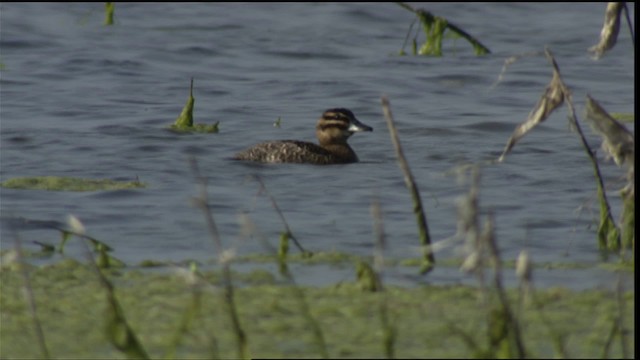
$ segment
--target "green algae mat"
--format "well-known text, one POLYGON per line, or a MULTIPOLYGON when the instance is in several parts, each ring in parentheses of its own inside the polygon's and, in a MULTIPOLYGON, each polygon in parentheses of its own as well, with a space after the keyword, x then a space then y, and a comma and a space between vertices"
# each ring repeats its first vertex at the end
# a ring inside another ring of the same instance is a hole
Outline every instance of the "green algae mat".
MULTIPOLYGON (((296 293, 302 294, 312 321, 316 322, 329 358, 385 357, 390 347, 395 357, 403 358, 480 357, 491 336, 487 330, 487 320, 490 310, 477 287, 419 285, 409 288, 387 286, 383 292, 365 292, 353 283, 341 283, 325 287, 294 287, 277 281, 278 276, 261 269, 253 273, 232 273, 236 306, 250 357, 320 358, 322 344, 318 344, 318 333, 314 334, 296 293), (385 319, 381 316, 381 305, 386 306, 385 319)), ((150 358, 236 358, 237 345, 218 272, 201 272, 201 281, 195 281, 189 269, 177 267, 171 270, 139 270, 130 268, 103 272, 112 284, 123 315, 150 358)), ((564 356, 582 358, 623 356, 620 339, 626 338, 629 354, 634 352, 634 292, 625 292, 618 296, 612 291, 595 290, 575 292, 560 288, 535 291, 538 307, 526 302, 519 309, 517 290, 509 290, 507 294, 519 318, 526 357, 543 357, 564 356), (627 336, 621 338, 611 331, 620 317, 627 336)), ((107 292, 92 267, 68 258, 53 265, 27 267, 36 313, 51 358, 126 358, 107 338, 108 308, 107 292)), ((0 312, 2 324, 0 355, 1 359, 41 358, 33 318, 24 290, 24 277, 18 266, 4 266, 1 271, 0 312)))
POLYGON ((147 185, 137 180, 128 182, 126 181, 118 181, 107 179, 87 179, 67 177, 47 176, 29 177, 13 178, 1 183, 0 187, 13 189, 30 190, 65 191, 76 191, 80 192, 85 191, 122 190, 124 189, 143 188, 147 185))

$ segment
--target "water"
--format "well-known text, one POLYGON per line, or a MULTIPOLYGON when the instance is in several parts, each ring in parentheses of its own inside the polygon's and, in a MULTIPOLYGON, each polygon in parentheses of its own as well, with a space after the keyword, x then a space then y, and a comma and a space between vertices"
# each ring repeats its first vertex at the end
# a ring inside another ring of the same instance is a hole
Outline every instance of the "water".
MULTIPOLYGON (((33 239, 56 244, 60 235, 37 221, 64 223, 68 214, 79 216, 91 235, 115 247, 115 256, 133 265, 144 259, 209 261, 216 255, 201 213, 189 203, 198 193, 186 159, 194 154, 208 180, 209 201, 225 245, 242 255, 265 252, 259 241, 242 237, 238 214, 245 213, 274 245, 283 227, 267 198, 258 194, 258 185, 248 175, 259 174, 280 206, 295 236, 310 250, 370 255, 374 238, 369 207, 374 194, 380 198, 390 257, 415 257, 418 238, 410 198, 397 164, 380 105, 380 95, 388 95, 404 150, 421 191, 433 240, 451 237, 456 229, 455 200, 468 189, 446 173, 457 165, 497 158, 516 125, 525 119, 551 78, 551 68, 543 57, 527 58, 510 67, 502 83, 492 88, 507 56, 551 48, 581 114, 587 92, 609 111, 631 113, 634 108, 634 54, 626 25, 622 26, 617 46, 600 61, 592 61, 585 50, 597 42, 606 5, 600 3, 508 4, 415 4, 445 17, 482 41, 493 54, 476 58, 463 40, 447 41, 442 58, 397 56, 413 16, 395 4, 116 4, 116 26, 103 27, 103 4, 37 4, 1 3, 0 60, 5 68, 0 72, 1 180, 23 176, 65 176, 145 181, 148 189, 89 193, 1 190, 2 249, 13 247, 11 225, 16 225, 27 247, 33 239), (353 136, 350 142, 362 161, 357 164, 331 166, 246 164, 228 160, 235 152, 258 142, 275 139, 314 140, 313 126, 323 109, 346 106, 375 131, 353 136), (195 78, 195 122, 220 122, 220 134, 177 135, 166 131, 185 105, 191 76, 195 78), (280 129, 272 126, 278 116, 283 120, 280 129)), ((538 284, 579 288, 608 287, 618 275, 596 268, 601 259, 595 238, 596 201, 592 168, 575 134, 569 131, 564 107, 519 142, 503 164, 482 168, 481 209, 495 212, 498 243, 505 259, 513 259, 526 246, 534 262, 580 263, 589 269, 536 272, 538 284)), ((400 283, 454 283, 474 281, 451 267, 439 267, 427 277, 415 277, 415 268, 391 270, 387 278, 400 283)), ((353 279, 353 269, 322 266, 301 275, 309 284, 353 279)), ((611 163, 602 164, 615 217, 621 208, 616 190, 623 186, 622 170, 611 163)), ((455 246, 436 254, 439 259, 461 258, 455 246)), ((591 145, 599 147, 599 139, 585 126, 591 145)), ((80 247, 69 246, 69 256, 81 256, 80 247)))

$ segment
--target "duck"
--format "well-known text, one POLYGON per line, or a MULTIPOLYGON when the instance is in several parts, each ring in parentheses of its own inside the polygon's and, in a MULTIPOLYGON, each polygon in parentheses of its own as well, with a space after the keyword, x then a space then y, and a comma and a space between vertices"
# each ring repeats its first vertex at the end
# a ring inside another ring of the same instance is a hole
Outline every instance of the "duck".
POLYGON ((296 140, 288 140, 270 141, 257 144, 236 154, 232 159, 268 163, 304 163, 320 165, 341 164, 354 163, 359 161, 357 155, 347 142, 348 138, 357 132, 371 132, 373 128, 360 122, 351 111, 345 108, 332 108, 323 112, 316 125, 316 136, 319 144, 296 140))

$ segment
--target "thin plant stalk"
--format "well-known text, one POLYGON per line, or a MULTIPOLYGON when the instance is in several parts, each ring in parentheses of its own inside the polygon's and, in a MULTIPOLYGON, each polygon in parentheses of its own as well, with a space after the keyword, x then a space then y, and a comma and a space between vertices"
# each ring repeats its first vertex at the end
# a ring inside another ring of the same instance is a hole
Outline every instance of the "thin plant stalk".
POLYGON ((384 114, 395 150, 398 159, 399 165, 404 174, 404 181, 411 194, 413 202, 413 211, 416 217, 418 227, 420 242, 423 249, 424 262, 421 267, 420 273, 425 274, 433 269, 435 262, 435 258, 431 246, 431 241, 426 216, 418 189, 407 161, 402 150, 398 135, 390 108, 389 100, 384 95, 381 99, 384 114))
POLYGON ((472 272, 476 277, 480 286, 479 291, 482 302, 486 305, 488 298, 488 293, 484 274, 486 246, 485 242, 481 240, 479 226, 479 195, 481 174, 479 165, 473 165, 470 169, 470 185, 468 194, 460 198, 457 205, 458 211, 458 225, 457 233, 465 237, 465 244, 469 252, 460 269, 467 272, 472 272))
MULTIPOLYGON (((279 264, 281 273, 285 279, 290 285, 293 297, 298 303, 300 307, 302 315, 311 328, 317 350, 323 359, 328 359, 329 356, 325 339, 322 331, 318 322, 312 315, 308 304, 301 288, 297 285, 293 276, 286 265, 279 264)), ((245 230, 250 234, 256 235, 266 249, 271 253, 276 254, 277 252, 269 243, 267 239, 262 234, 258 232, 253 222, 245 215, 241 215, 241 221, 245 230)), ((282 259, 278 258, 280 263, 283 263, 282 259)))
POLYGON ((41 354, 44 359, 51 359, 51 355, 47 346, 44 333, 42 329, 42 326, 37 314, 37 308, 29 275, 24 260, 21 244, 21 240, 17 233, 15 235, 15 249, 17 257, 16 261, 17 261, 24 283, 25 295, 36 335, 38 347, 40 348, 41 354))
POLYGON ((626 359, 629 358, 628 348, 627 341, 627 332, 624 326, 625 312, 625 306, 623 296, 623 291, 622 282, 620 277, 617 282, 616 289, 616 297, 618 308, 618 315, 616 321, 620 338, 620 342, 622 355, 622 358, 626 359))
POLYGON ((600 222, 597 237, 601 249, 620 250, 620 232, 613 219, 601 174, 595 154, 591 149, 587 141, 576 117, 571 92, 562 79, 558 65, 549 49, 545 47, 545 55, 553 68, 553 75, 552 79, 538 103, 530 113, 527 119, 515 129, 497 162, 502 162, 506 155, 523 136, 536 126, 547 119, 553 111, 566 102, 569 112, 569 122, 578 134, 582 145, 593 165, 596 180, 597 192, 600 204, 600 222))
POLYGON ((485 232, 482 237, 488 247, 490 256, 494 266, 494 274, 493 283, 501 306, 499 319, 505 323, 507 333, 506 338, 508 342, 509 358, 518 358, 522 359, 526 357, 525 350, 522 340, 519 324, 512 310, 502 283, 502 276, 501 260, 498 248, 495 242, 494 233, 494 223, 493 214, 490 213, 485 226, 485 232))
POLYGON ((382 297, 379 308, 383 337, 383 344, 385 356, 389 359, 395 358, 395 347, 396 331, 390 322, 387 296, 384 290, 382 282, 382 275, 384 264, 384 256, 385 242, 384 229, 379 201, 375 196, 371 205, 371 211, 374 224, 375 241, 374 252, 374 266, 375 278, 378 283, 377 287, 382 293, 382 297))
MULTIPOLYGON (((189 330, 194 320, 201 316, 202 302, 202 288, 205 283, 197 269, 196 263, 192 262, 189 270, 186 276, 191 292, 191 298, 190 303, 185 310, 173 337, 169 342, 169 346, 165 354, 164 359, 174 359, 176 351, 182 340, 189 330)), ((218 359, 220 358, 217 351, 217 340, 213 336, 210 338, 212 349, 211 359, 218 359)), ((180 271, 184 271, 182 268, 180 271)))
MULTIPOLYGON (((569 120, 572 125, 579 135, 580 140, 583 147, 593 166, 594 174, 596 178, 597 192, 600 204, 600 224, 598 230, 598 237, 600 248, 611 250, 618 250, 620 247, 620 233, 613 218, 605 190, 603 178, 600 170, 596 155, 591 149, 577 119, 572 99, 571 92, 560 79, 560 85, 564 94, 565 101, 568 105, 569 113, 569 120)), ((548 50, 547 55, 553 66, 555 71, 559 73, 559 69, 555 60, 548 50)))
POLYGON ((622 4, 624 4, 624 9, 625 15, 630 33, 631 41, 632 39, 632 44, 635 50, 635 33, 633 29, 633 26, 631 21, 627 4, 626 5, 626 2, 622 4))
POLYGON ((528 252, 524 249, 518 257, 516 263, 516 274, 520 281, 520 299, 519 303, 518 316, 522 319, 522 311, 527 300, 531 300, 537 311, 542 324, 546 327, 552 340, 555 352, 555 357, 564 359, 569 358, 565 344, 565 336, 554 328, 544 313, 544 306, 540 300, 536 297, 533 281, 533 265, 529 258, 528 252))
POLYGON ((230 259, 225 258, 222 243, 213 216, 207 203, 207 182, 205 178, 201 176, 196 158, 190 158, 191 169, 194 176, 200 187, 200 196, 194 199, 194 204, 202 210, 204 215, 207 226, 215 247, 218 258, 222 266, 222 276, 224 283, 224 299, 227 306, 232 324, 232 329, 237 341, 237 354, 238 358, 248 359, 250 356, 248 350, 248 340, 240 322, 234 298, 234 290, 231 278, 231 274, 229 265, 230 259))
POLYGON ((273 207, 276 211, 280 218, 285 228, 285 233, 287 237, 293 240, 296 247, 303 253, 303 257, 311 255, 311 253, 304 249, 299 242, 292 232, 282 212, 276 202, 274 197, 270 194, 260 176, 255 175, 255 180, 259 183, 260 187, 260 191, 265 193, 269 199, 273 207))
POLYGON ((601 357, 607 360, 609 353, 609 351, 614 342, 616 335, 620 337, 621 358, 625 359, 629 358, 629 355, 627 341, 627 337, 628 333, 624 326, 624 321, 625 317, 624 306, 622 282, 619 277, 616 283, 615 294, 617 305, 617 313, 613 320, 611 329, 605 343, 601 357))
POLYGON ((89 248, 89 237, 82 235, 82 229, 79 231, 74 231, 74 235, 79 236, 83 239, 82 243, 84 246, 85 254, 91 266, 96 274, 103 288, 106 289, 108 306, 107 311, 107 325, 106 330, 108 339, 114 347, 123 353, 129 359, 148 359, 150 358, 136 334, 128 323, 123 310, 115 294, 115 289, 113 285, 104 274, 97 263, 94 259, 89 248))

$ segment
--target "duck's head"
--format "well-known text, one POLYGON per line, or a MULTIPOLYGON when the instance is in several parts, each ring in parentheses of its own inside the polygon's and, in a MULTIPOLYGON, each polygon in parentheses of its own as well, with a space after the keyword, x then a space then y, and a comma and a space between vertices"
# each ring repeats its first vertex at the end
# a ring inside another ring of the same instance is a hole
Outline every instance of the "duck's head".
POLYGON ((354 132, 370 131, 374 130, 371 127, 360 122, 350 110, 343 108, 335 108, 324 111, 316 126, 316 134, 321 144, 340 142, 345 142, 354 132))

